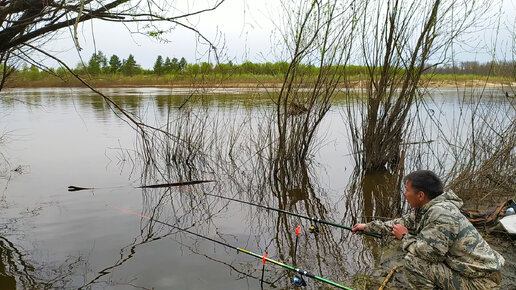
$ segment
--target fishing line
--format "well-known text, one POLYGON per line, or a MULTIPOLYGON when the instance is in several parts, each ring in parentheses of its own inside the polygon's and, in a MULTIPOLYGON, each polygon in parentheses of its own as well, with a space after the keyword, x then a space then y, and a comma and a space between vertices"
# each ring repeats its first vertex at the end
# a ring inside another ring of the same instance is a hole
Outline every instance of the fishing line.
MULTIPOLYGON (((333 222, 320 219, 316 217, 311 217, 287 211, 280 209, 267 206, 246 201, 228 197, 203 192, 199 192, 188 188, 179 187, 180 190, 188 191, 200 194, 219 198, 236 202, 253 206, 265 209, 270 210, 289 215, 309 220, 315 223, 315 224, 320 223, 337 227, 352 231, 352 227, 347 226, 333 222)), ((377 238, 381 238, 383 237, 379 234, 368 232, 362 232, 362 234, 370 236, 377 238)), ((317 225, 311 227, 311 229, 314 233, 318 232, 317 225)))
MULTIPOLYGON (((249 205, 265 209, 270 210, 289 215, 294 216, 312 221, 315 225, 310 227, 311 233, 317 233, 318 231, 317 223, 320 223, 337 227, 352 231, 352 227, 347 226, 333 222, 320 219, 316 217, 311 217, 295 213, 289 212, 284 210, 250 202, 228 197, 202 192, 197 191, 187 188, 181 186, 213 182, 218 182, 215 180, 198 180, 196 181, 189 181, 183 182, 171 183, 148 185, 139 186, 133 188, 158 188, 175 187, 179 187, 180 190, 189 191, 200 194, 219 198, 249 205)), ((115 187, 106 187, 102 188, 88 187, 82 187, 70 185, 68 187, 68 191, 75 191, 90 190, 101 189, 116 188, 120 188, 123 186, 115 187)), ((383 237, 379 234, 368 232, 362 232, 362 234, 370 236, 377 238, 381 238, 383 237)))
POLYGON ((317 275, 311 273, 307 271, 299 269, 283 263, 269 258, 265 255, 263 256, 241 248, 214 239, 191 231, 165 222, 160 221, 144 215, 125 209, 111 205, 107 205, 108 207, 143 218, 144 219, 165 225, 178 230, 213 242, 215 243, 235 250, 263 260, 264 262, 267 261, 287 269, 294 271, 301 276, 301 280, 303 275, 311 278, 328 284, 337 287, 341 289, 347 289, 351 290, 352 288, 347 287, 340 284, 317 275))

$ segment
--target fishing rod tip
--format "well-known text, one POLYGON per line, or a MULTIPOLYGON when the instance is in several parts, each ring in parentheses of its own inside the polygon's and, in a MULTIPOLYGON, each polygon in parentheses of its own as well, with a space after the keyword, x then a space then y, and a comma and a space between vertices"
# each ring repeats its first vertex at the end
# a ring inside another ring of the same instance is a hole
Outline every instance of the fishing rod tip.
MULTIPOLYGON (((68 187, 68 191, 71 191, 69 192, 84 190, 89 189, 91 188, 88 188, 80 187, 71 185, 69 186, 68 187)), ((92 187, 91 189, 93 189, 92 187)))

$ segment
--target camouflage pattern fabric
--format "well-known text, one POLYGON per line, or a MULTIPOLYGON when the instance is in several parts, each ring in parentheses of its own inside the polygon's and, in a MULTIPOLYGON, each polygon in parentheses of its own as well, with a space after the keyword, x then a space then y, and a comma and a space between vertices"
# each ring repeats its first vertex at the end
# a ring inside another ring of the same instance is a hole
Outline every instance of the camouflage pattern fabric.
MULTIPOLYGON (((490 247, 475 228, 459 210, 462 205, 462 200, 451 191, 448 191, 435 198, 423 206, 400 218, 385 222, 375 221, 366 224, 366 231, 376 232, 384 235, 391 233, 393 224, 403 224, 410 232, 402 238, 403 249, 408 252, 405 261, 412 282, 417 286, 420 279, 422 285, 433 283, 446 280, 451 282, 445 282, 452 288, 442 287, 446 289, 456 289, 451 285, 462 285, 460 281, 481 281, 499 271, 505 262, 504 258, 490 247), (436 267, 433 271, 428 271, 424 268, 415 269, 411 263, 422 264, 423 262, 436 267), (444 269, 450 270, 449 274, 444 269), (413 262, 414 257, 418 260, 413 262)), ((486 289, 472 287, 471 289, 486 289)))
MULTIPOLYGON (((455 289, 459 290, 480 289, 500 289, 500 280, 496 281, 492 277, 474 278, 468 278, 452 270, 443 263, 432 263, 422 259, 418 258, 409 252, 405 257, 405 263, 404 272, 406 275, 412 289, 455 289)), ((500 276, 499 272, 496 273, 500 276)))

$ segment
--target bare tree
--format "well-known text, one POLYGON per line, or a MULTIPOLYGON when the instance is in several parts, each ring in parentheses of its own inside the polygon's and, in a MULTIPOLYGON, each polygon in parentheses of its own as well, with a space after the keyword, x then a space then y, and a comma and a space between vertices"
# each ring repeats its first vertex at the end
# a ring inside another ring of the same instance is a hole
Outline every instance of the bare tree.
MULTIPOLYGON (((441 139, 445 140, 444 148, 448 148, 447 152, 440 155, 449 157, 452 161, 453 166, 446 170, 446 177, 449 181, 448 186, 463 196, 468 196, 468 206, 480 207, 487 202, 496 203, 512 198, 516 187, 516 91, 512 83, 508 82, 500 88, 494 89, 487 88, 487 83, 482 87, 465 91, 459 100, 461 109, 454 134, 447 136, 442 135, 441 139)), ((513 36, 508 55, 502 62, 515 64, 516 27, 512 18, 508 18, 506 23, 500 20, 499 29, 513 36)), ((506 75, 516 75, 516 68, 513 64, 512 70, 508 65, 506 75)), ((498 17, 503 20, 503 12, 501 12, 498 17)), ((496 31, 496 40, 500 32, 496 31)), ((495 73, 491 68, 489 74, 495 73)), ((493 52, 498 48, 492 47, 493 52)), ((490 63, 497 63, 495 59, 490 63)))
POLYGON ((119 22, 123 23, 136 22, 149 24, 149 27, 138 32, 154 36, 162 34, 166 31, 156 25, 156 23, 165 22, 175 26, 180 26, 198 32, 196 28, 186 21, 188 17, 214 10, 222 4, 225 0, 215 0, 204 8, 188 12, 181 12, 177 9, 178 3, 174 1, 159 2, 153 1, 143 1, 133 2, 125 0, 105 1, 78 0, 74 1, 57 1, 21 0, 7 1, 0 1, 0 24, 2 28, 0 32, 0 53, 22 47, 24 43, 29 43, 43 39, 48 39, 49 35, 63 28, 72 26, 76 29, 78 24, 85 21, 96 19, 112 22, 119 22))
POLYGON ((184 146, 188 146, 187 142, 159 128, 148 125, 137 116, 126 111, 111 98, 92 87, 83 79, 72 71, 66 63, 42 48, 42 44, 51 41, 54 34, 66 28, 70 28, 77 50, 81 49, 78 40, 78 25, 83 22, 96 20, 120 23, 127 25, 132 23, 136 25, 136 30, 131 33, 139 33, 152 37, 162 38, 168 32, 178 27, 191 30, 213 50, 218 61, 215 45, 189 22, 189 18, 217 9, 225 0, 218 0, 208 1, 203 8, 196 4, 173 1, 132 1, 124 0, 94 1, 86 0, 64 1, 44 1, 24 0, 6 1, 0 0, 0 66, 2 73, 0 81, 0 91, 17 61, 28 62, 42 67, 41 63, 35 60, 34 55, 38 54, 56 61, 82 83, 103 98, 111 109, 115 112, 140 134, 143 142, 149 142, 148 137, 153 131, 158 131, 184 146))
MULTIPOLYGON (((273 159, 294 160, 300 161, 306 158, 313 148, 313 141, 320 123, 330 108, 333 98, 338 90, 338 86, 350 57, 356 26, 356 14, 352 1, 344 3, 340 1, 312 1, 299 3, 295 2, 284 1, 284 31, 282 36, 290 64, 284 77, 282 86, 278 93, 272 96, 276 106, 275 128, 271 126, 270 130, 276 130, 267 133, 275 147, 274 151, 276 155, 273 159), (304 69, 300 64, 311 64, 315 72, 304 69)), ((288 169, 279 164, 278 169, 288 169)))
POLYGON ((352 91, 348 93, 349 101, 357 101, 363 108, 358 111, 348 110, 355 151, 364 153, 357 156, 359 163, 366 171, 397 167, 402 160, 401 155, 403 140, 406 135, 408 122, 412 117, 410 113, 411 105, 423 94, 421 89, 425 86, 421 80, 421 75, 427 70, 444 61, 450 48, 460 35, 479 21, 488 7, 486 1, 475 2, 457 1, 378 1, 364 1, 359 19, 362 40, 359 59, 367 68, 361 89, 358 93, 352 91))
POLYGON ((9 68, 12 64, 7 61, 21 59, 34 64, 33 56, 34 50, 28 44, 40 47, 43 42, 52 41, 52 36, 66 28, 72 30, 73 40, 77 48, 81 50, 78 38, 78 27, 81 22, 97 20, 122 23, 126 24, 133 23, 137 24, 136 32, 153 37, 163 37, 166 33, 175 28, 180 27, 193 31, 212 48, 216 48, 211 41, 202 35, 193 25, 188 22, 188 18, 213 10, 219 7, 225 0, 218 0, 208 1, 205 7, 200 7, 191 3, 180 3, 176 1, 139 1, 117 0, 100 1, 82 0, 64 1, 16 0, 10 1, 0 0, 0 61, 3 65, 1 85, 9 74, 9 68))

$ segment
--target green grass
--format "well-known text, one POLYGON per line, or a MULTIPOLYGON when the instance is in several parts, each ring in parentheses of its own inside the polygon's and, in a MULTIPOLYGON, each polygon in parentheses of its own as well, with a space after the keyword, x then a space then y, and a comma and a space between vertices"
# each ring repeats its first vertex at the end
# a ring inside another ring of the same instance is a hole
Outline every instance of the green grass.
POLYGON ((495 82, 507 82, 516 81, 516 80, 507 77, 497 76, 489 76, 470 74, 426 74, 421 77, 425 80, 437 82, 441 81, 444 82, 452 82, 456 81, 457 82, 472 81, 495 82))
MULTIPOLYGON (((82 75, 85 80, 92 85, 98 87, 120 87, 143 86, 188 87, 280 87, 284 80, 282 75, 259 74, 214 74, 216 73, 191 75, 179 73, 177 74, 156 75, 154 74, 141 74, 130 76, 120 74, 82 75)), ((7 87, 81 87, 83 86, 74 76, 67 72, 62 74, 60 78, 45 72, 29 72, 17 71, 11 75, 6 84, 7 87)), ((511 78, 495 76, 485 76, 469 74, 460 75, 454 74, 424 74, 421 80, 423 81, 422 86, 449 86, 453 85, 464 86, 481 86, 487 82, 492 83, 507 83, 516 81, 511 78)), ((366 81, 365 75, 356 74, 347 76, 347 80, 341 79, 342 88, 346 86, 356 87, 360 86, 359 81, 366 81)), ((304 76, 305 87, 309 87, 315 80, 316 76, 304 76)))

